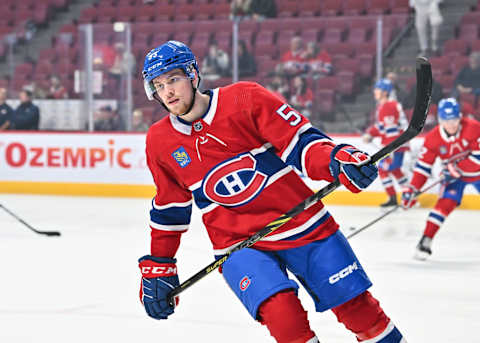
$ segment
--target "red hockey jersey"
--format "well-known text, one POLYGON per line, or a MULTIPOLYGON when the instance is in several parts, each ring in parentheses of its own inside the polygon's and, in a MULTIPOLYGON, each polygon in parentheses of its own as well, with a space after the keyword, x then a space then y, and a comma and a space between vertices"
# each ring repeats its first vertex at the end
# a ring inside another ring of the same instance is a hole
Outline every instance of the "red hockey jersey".
MULTIPOLYGON (((313 193, 298 174, 296 170, 313 179, 333 181, 329 169, 330 153, 335 145, 330 138, 311 126, 308 120, 260 85, 249 82, 240 82, 233 85, 208 91, 211 97, 207 112, 199 120, 189 123, 173 115, 168 116, 153 125, 148 132, 146 146, 147 161, 157 189, 150 214, 151 242, 151 254, 157 256, 174 256, 179 246, 181 234, 189 228, 193 201, 202 212, 202 219, 212 243, 215 255, 221 255, 295 206, 313 193)), ((277 250, 295 247, 329 236, 339 228, 320 200, 271 234, 255 244, 258 249, 277 250)))
MULTIPOLYGON (((374 125, 367 129, 367 133, 374 137, 381 137, 381 141, 382 145, 387 145, 403 133, 404 129, 403 127, 406 122, 406 118, 401 105, 397 101, 391 100, 377 106, 375 115, 376 117, 376 121, 374 125)), ((399 151, 406 148, 401 147, 399 151)))
POLYGON ((457 166, 461 171, 463 180, 467 182, 472 182, 480 180, 480 123, 474 119, 466 118, 462 118, 458 132, 455 136, 449 136, 439 124, 435 127, 426 135, 422 149, 421 149, 419 158, 415 166, 411 183, 416 189, 420 189, 431 174, 433 165, 437 157, 440 158, 444 168, 449 162, 458 161, 457 166))

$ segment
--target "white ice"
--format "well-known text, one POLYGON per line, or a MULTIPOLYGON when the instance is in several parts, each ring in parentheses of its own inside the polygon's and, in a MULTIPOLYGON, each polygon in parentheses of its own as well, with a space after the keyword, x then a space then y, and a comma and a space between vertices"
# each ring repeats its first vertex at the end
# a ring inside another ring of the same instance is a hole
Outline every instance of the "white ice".
MULTIPOLYGON (((216 271, 181 294, 181 303, 169 320, 157 321, 147 317, 138 300, 139 275, 137 258, 149 252, 148 212, 150 201, 146 199, 97 198, 0 195, 0 202, 39 230, 59 230, 63 234, 60 238, 38 236, 0 209, 0 343, 141 342, 208 342, 215 343, 274 342, 266 328, 253 321, 216 271)), ((428 209, 414 209, 393 214, 351 239, 351 244, 374 284, 371 291, 404 334, 409 343, 479 342, 480 294, 480 238, 479 211, 456 210, 448 219, 434 241, 432 257, 423 263, 412 259, 414 248, 422 233, 428 209)), ((190 230, 184 235, 178 255, 180 279, 184 280, 212 261, 211 246, 195 212, 190 230)), ((312 327, 322 343, 356 342, 355 338, 329 312, 315 313, 311 300, 302 289, 300 294, 302 302, 308 311, 312 327)), ((378 208, 329 206, 330 211, 347 232, 350 226, 360 227, 379 215, 378 208)))

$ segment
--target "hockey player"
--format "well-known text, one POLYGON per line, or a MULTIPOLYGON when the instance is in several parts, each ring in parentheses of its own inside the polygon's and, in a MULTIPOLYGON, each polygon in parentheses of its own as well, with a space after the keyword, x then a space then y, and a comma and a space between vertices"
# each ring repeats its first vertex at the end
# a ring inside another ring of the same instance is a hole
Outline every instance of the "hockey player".
POLYGON ((415 257, 423 260, 432 254, 431 245, 434 237, 447 217, 461 202, 466 184, 472 184, 480 193, 480 123, 474 119, 462 118, 457 101, 453 98, 440 100, 438 107, 438 116, 439 124, 427 134, 410 182, 403 192, 402 201, 405 208, 409 208, 415 203, 414 192, 421 189, 431 174, 433 164, 438 157, 441 161, 443 169, 444 181, 440 196, 429 216, 421 239, 417 246, 415 257))
MULTIPOLYGON (((368 128, 366 133, 363 137, 364 142, 371 142, 373 137, 381 137, 381 144, 384 145, 388 144, 397 138, 404 131, 403 126, 406 118, 401 105, 396 100, 389 100, 389 95, 393 88, 391 81, 387 79, 381 79, 375 83, 373 93, 377 104, 375 116, 376 120, 375 124, 368 128)), ((394 179, 401 186, 408 180, 401 169, 403 162, 404 154, 408 147, 401 147, 393 153, 379 162, 379 176, 383 186, 388 196, 388 200, 379 206, 384 207, 397 206, 397 200, 396 191, 394 185, 394 179)))
MULTIPOLYGON (((138 259, 142 275, 140 298, 148 315, 156 319, 167 319, 175 310, 167 302, 167 294, 179 284, 175 257, 181 236, 189 226, 193 201, 202 212, 202 219, 218 258, 313 193, 296 173, 295 168, 314 179, 331 181, 337 179, 352 192, 360 192, 377 177, 377 168, 369 162, 369 156, 350 145, 336 143, 309 123, 307 119, 260 85, 248 81, 202 92, 197 89, 200 79, 195 55, 182 42, 170 41, 148 52, 143 69, 145 89, 150 100, 155 100, 168 109, 170 115, 152 125, 147 134, 146 148, 147 162, 157 188, 150 215, 151 253, 138 259)), ((277 342, 290 343, 319 342, 310 327, 306 313, 297 296, 298 284, 287 276, 287 269, 292 272, 312 297, 319 312, 331 309, 341 323, 354 333, 359 341, 390 343, 406 342, 400 332, 382 310, 378 302, 367 290, 372 284, 332 216, 319 201, 250 248, 244 248, 232 254, 222 266, 223 278, 254 319, 265 325, 277 342)))

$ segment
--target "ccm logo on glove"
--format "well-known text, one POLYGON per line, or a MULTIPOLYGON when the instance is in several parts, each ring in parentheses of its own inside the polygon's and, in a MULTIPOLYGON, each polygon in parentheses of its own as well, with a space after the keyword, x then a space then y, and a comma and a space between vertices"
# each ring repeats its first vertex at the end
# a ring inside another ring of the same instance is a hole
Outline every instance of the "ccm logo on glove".
POLYGON ((175 264, 171 264, 167 263, 161 264, 151 261, 146 260, 141 263, 140 267, 142 275, 147 278, 164 277, 172 276, 177 275, 177 269, 175 264))

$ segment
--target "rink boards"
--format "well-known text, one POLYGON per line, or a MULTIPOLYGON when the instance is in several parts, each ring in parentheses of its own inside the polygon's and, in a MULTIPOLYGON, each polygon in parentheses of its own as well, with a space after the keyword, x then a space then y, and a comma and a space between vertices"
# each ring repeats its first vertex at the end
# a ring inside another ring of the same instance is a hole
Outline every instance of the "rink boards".
MULTIPOLYGON (((10 132, 6 133, 2 132, 0 136, 0 193, 13 193, 59 195, 77 195, 127 197, 152 197, 156 191, 145 161, 145 134, 115 133, 100 133, 10 132)), ((358 194, 352 194, 342 187, 324 199, 327 204, 366 205, 376 206, 387 198, 378 179, 366 190, 358 194)), ((331 137, 338 142, 350 143, 371 153, 375 152, 379 146, 375 144, 364 144, 358 135, 339 135, 331 137)), ((411 152, 407 154, 404 166, 405 173, 410 174, 415 158, 424 140, 420 136, 411 142, 411 152)), ((473 188, 467 187, 461 207, 467 209, 480 209, 480 197, 473 188)), ((420 201, 423 206, 432 206, 438 192, 438 188, 421 197, 420 201)), ((321 182, 308 182, 312 189, 317 190, 325 184, 321 182)), ((436 164, 430 183, 439 175, 439 168, 436 164)))

